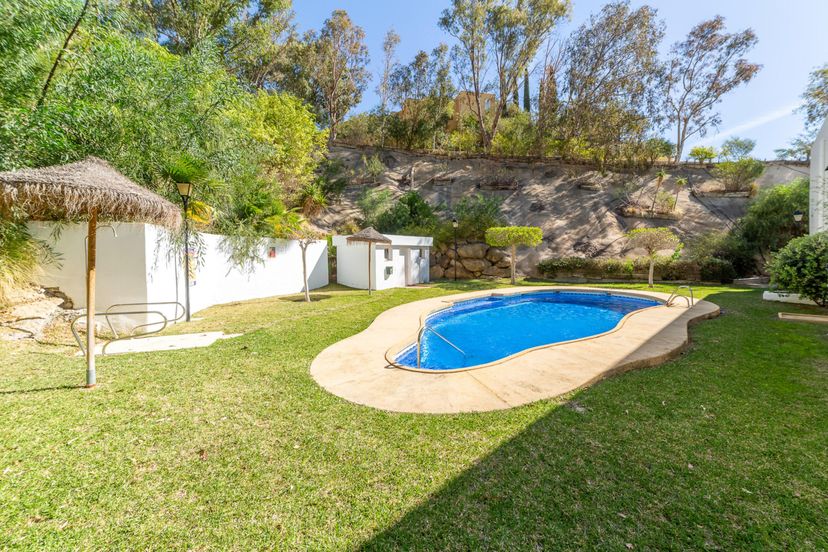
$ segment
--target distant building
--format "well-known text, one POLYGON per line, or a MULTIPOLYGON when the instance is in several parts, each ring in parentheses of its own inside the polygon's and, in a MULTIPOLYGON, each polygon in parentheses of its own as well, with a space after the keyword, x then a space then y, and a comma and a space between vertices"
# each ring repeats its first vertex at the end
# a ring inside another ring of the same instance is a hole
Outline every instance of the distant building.
POLYGON ((811 234, 828 230, 828 119, 826 119, 812 146, 810 158, 809 228, 811 234))
MULTIPOLYGON (((459 129, 463 120, 468 116, 476 113, 475 96, 473 92, 463 91, 458 94, 454 100, 454 108, 452 116, 446 126, 446 130, 450 132, 459 129)), ((486 93, 480 93, 480 102, 484 114, 488 115, 492 113, 496 107, 497 99, 494 94, 486 93)))

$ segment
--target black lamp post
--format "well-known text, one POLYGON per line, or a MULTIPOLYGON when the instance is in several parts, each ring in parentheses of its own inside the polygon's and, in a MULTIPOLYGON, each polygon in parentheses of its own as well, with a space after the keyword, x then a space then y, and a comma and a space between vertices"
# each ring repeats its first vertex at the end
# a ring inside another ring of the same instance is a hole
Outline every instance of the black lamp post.
POLYGON ((457 282, 457 263, 459 262, 458 255, 457 232, 458 226, 459 226, 457 218, 452 218, 452 225, 454 232, 454 281, 457 282))
POLYGON ((184 209, 184 253, 185 275, 185 302, 186 320, 188 323, 191 319, 190 306, 190 285, 189 278, 190 274, 189 251, 189 236, 188 213, 188 205, 192 189, 192 183, 182 182, 178 182, 177 187, 183 203, 184 209))
POLYGON ((803 219, 804 213, 800 210, 798 209, 794 211, 793 216, 794 221, 797 227, 798 232, 799 228, 803 219))

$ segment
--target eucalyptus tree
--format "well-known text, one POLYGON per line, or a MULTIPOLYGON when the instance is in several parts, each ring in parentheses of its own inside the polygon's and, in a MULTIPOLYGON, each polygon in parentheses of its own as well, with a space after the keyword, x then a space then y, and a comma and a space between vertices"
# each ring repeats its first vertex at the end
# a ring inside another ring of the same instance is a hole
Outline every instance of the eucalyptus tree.
POLYGON ((804 102, 796 109, 805 116, 805 130, 792 140, 787 147, 776 149, 775 153, 778 159, 787 160, 810 160, 811 145, 824 121, 828 118, 828 63, 810 72, 808 85, 801 97, 804 102))
POLYGON ((480 141, 484 148, 488 149, 497 130, 499 123, 525 71, 533 61, 540 47, 549 36, 556 23, 569 12, 569 0, 452 0, 451 6, 443 11, 439 21, 439 26, 458 41, 452 52, 455 70, 461 87, 472 93, 471 110, 477 122, 480 141), (487 110, 481 95, 485 92, 492 92, 497 97, 492 108, 487 110))
POLYGON ((812 71, 809 76, 809 81, 805 91, 802 95, 803 103, 798 110, 805 114, 805 122, 807 134, 809 138, 813 139, 821 126, 828 117, 828 62, 826 64, 812 71))
POLYGON ((66 54, 84 19, 94 22, 98 8, 88 2, 78 2, 74 0, 4 0, 0 5, 0 110, 13 106, 31 106, 42 103, 66 54))
POLYGON ((387 32, 383 42, 383 64, 378 85, 376 91, 380 100, 380 104, 378 108, 378 114, 380 118, 380 146, 383 147, 385 143, 386 130, 386 126, 389 113, 389 107, 391 99, 391 79, 396 63, 396 49, 400 41, 399 35, 392 29, 387 32))
POLYGON ((693 27, 686 38, 672 47, 664 85, 666 110, 669 123, 675 126, 676 138, 675 162, 680 162, 687 139, 693 136, 705 136, 709 127, 720 125, 721 117, 715 108, 725 94, 737 87, 752 80, 762 67, 743 57, 756 45, 758 40, 751 28, 735 33, 726 33, 724 17, 717 16, 693 27))
POLYGON ((394 137, 408 148, 432 145, 436 135, 445 125, 449 118, 449 107, 455 90, 450 77, 451 68, 447 45, 441 44, 433 50, 430 56, 424 51, 418 52, 409 64, 398 66, 390 77, 390 90, 392 101, 401 107, 401 112, 393 121, 391 132, 394 137))
POLYGON ((646 5, 634 10, 626 0, 607 4, 571 35, 563 53, 564 70, 560 73, 562 96, 562 106, 560 136, 565 143, 586 141, 586 146, 599 161, 615 157, 622 143, 634 141, 640 143, 658 121, 659 105, 656 86, 663 67, 658 58, 658 47, 664 35, 664 24, 658 19, 656 10, 646 5))
POLYGON ((153 34, 153 38, 172 52, 180 54, 188 53, 203 41, 218 40, 226 50, 230 51, 258 38, 254 35, 260 31, 271 32, 277 29, 277 37, 288 25, 292 16, 290 0, 129 0, 125 3, 136 13, 140 15, 145 29, 153 34))
POLYGON ((151 34, 155 41, 175 54, 187 54, 203 42, 214 42, 218 44, 226 66, 247 85, 258 88, 281 87, 286 74, 289 70, 288 45, 295 34, 290 0, 127 0, 123 3, 139 18, 139 22, 132 30, 139 34, 151 34))
POLYGON ((304 45, 299 52, 298 67, 309 87, 309 98, 316 108, 321 121, 330 128, 329 141, 335 140, 338 126, 350 110, 359 103, 370 78, 367 66, 370 60, 363 29, 353 23, 345 10, 335 10, 323 24, 322 29, 317 33, 312 31, 306 34, 303 41, 304 45))

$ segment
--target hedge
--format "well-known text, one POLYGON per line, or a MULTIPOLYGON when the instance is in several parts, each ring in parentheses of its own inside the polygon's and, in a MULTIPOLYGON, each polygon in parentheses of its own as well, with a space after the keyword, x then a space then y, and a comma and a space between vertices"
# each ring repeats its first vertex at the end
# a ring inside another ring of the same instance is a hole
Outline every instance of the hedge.
MULTIPOLYGON (((573 257, 548 258, 537 265, 539 273, 547 278, 554 278, 561 274, 580 274, 584 276, 626 279, 631 279, 634 274, 647 274, 649 267, 649 260, 643 257, 631 259, 595 258, 573 257)), ((655 270, 661 280, 673 281, 678 280, 698 280, 700 268, 697 264, 689 261, 675 260, 669 257, 656 257, 655 270)))

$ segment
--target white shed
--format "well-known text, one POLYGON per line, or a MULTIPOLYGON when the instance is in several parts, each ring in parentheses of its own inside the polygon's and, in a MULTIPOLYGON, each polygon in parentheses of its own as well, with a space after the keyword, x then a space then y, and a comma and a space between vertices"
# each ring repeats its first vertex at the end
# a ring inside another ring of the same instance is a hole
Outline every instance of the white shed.
MULTIPOLYGON (((386 235, 391 241, 390 245, 382 243, 371 245, 373 256, 371 264, 371 279, 372 289, 380 290, 429 282, 429 264, 430 250, 433 244, 433 238, 421 236, 386 235)), ((333 244, 336 248, 337 262, 337 282, 343 285, 359 289, 368 289, 368 244, 363 242, 347 243, 347 235, 333 236, 333 244)))

